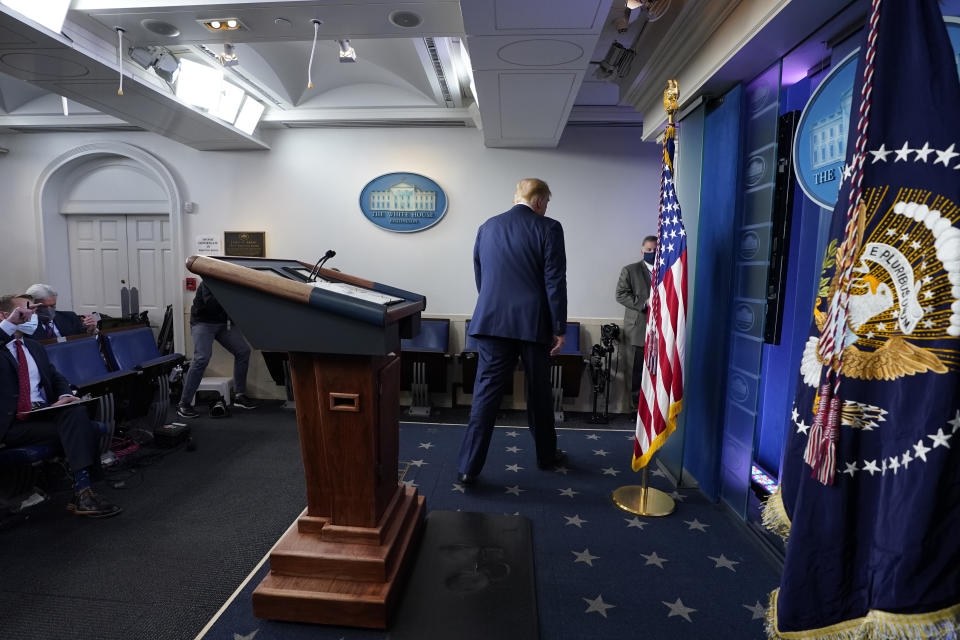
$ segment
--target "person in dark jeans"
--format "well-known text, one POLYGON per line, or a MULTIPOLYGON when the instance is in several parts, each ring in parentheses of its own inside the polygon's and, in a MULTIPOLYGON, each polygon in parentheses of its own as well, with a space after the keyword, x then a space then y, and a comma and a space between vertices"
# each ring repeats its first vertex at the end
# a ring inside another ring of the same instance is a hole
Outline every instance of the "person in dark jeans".
POLYGON ((257 408, 258 403, 246 395, 246 380, 251 350, 239 329, 233 324, 226 312, 205 284, 201 283, 197 290, 191 309, 190 322, 192 339, 194 344, 194 356, 185 378, 183 390, 177 411, 180 416, 186 418, 196 418, 200 415, 192 406, 194 398, 212 354, 214 340, 216 340, 234 356, 234 370, 233 374, 235 394, 232 406, 247 409, 257 408))

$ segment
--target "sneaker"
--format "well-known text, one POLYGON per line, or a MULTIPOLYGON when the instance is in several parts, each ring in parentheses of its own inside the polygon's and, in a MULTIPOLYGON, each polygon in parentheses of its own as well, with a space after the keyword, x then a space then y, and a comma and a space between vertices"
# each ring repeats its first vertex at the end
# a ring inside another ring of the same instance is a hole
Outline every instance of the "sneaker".
POLYGON ((259 406, 258 402, 250 398, 244 394, 237 394, 234 398, 233 402, 233 406, 242 408, 247 409, 253 409, 259 406))
POLYGON ((117 515, 122 512, 122 508, 108 502, 94 492, 89 487, 74 495, 74 501, 67 505, 67 509, 73 512, 77 515, 81 515, 93 518, 107 518, 117 515))
POLYGON ((177 412, 180 417, 187 418, 196 418, 200 415, 191 405, 180 404, 177 408, 177 412))

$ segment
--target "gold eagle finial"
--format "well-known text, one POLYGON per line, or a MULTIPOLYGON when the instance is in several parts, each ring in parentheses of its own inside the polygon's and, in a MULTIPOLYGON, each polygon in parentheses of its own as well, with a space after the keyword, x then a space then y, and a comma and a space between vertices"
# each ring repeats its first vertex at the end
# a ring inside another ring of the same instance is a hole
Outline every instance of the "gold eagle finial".
POLYGON ((667 87, 663 94, 663 105, 668 117, 668 121, 672 124, 676 113, 679 109, 678 99, 679 95, 678 82, 674 79, 667 80, 667 87))

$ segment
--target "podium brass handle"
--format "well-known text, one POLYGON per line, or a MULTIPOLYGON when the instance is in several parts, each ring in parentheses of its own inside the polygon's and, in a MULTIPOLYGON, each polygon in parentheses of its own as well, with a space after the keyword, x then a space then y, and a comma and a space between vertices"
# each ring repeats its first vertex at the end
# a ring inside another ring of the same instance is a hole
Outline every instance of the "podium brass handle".
POLYGON ((340 393, 332 392, 329 393, 330 407, 330 411, 336 411, 359 412, 359 394, 340 393))

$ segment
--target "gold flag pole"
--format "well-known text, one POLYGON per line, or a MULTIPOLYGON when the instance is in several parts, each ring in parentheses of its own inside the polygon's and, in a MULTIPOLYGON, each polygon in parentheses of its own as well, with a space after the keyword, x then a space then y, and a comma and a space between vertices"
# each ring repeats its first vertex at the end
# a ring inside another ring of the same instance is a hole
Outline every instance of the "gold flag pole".
MULTIPOLYGON (((636 515, 659 517, 668 515, 675 510, 675 502, 669 495, 664 492, 649 486, 649 463, 643 467, 641 485, 627 485, 619 487, 611 493, 614 502, 620 509, 636 515)), ((679 110, 678 99, 678 88, 676 80, 668 80, 668 84, 663 96, 663 101, 668 120, 667 128, 675 127, 675 114, 679 110)))

